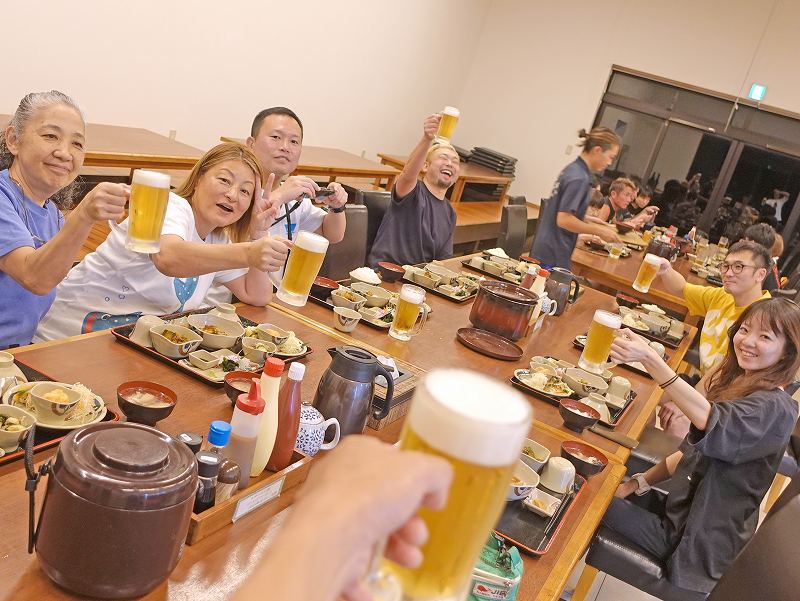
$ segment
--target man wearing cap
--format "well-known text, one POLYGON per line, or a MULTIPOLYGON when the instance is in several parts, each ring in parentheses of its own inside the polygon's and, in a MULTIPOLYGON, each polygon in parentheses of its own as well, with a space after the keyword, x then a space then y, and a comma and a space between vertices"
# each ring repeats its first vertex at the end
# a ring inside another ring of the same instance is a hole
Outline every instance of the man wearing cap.
POLYGON ((421 263, 450 257, 453 252, 453 235, 456 219, 455 212, 445 196, 448 189, 457 181, 461 159, 451 144, 431 144, 437 131, 442 114, 433 114, 426 118, 423 125, 423 136, 412 151, 392 190, 390 206, 379 228, 367 264, 374 266, 381 261, 389 261, 400 265, 421 263), (423 179, 417 179, 421 170, 423 174, 423 179))

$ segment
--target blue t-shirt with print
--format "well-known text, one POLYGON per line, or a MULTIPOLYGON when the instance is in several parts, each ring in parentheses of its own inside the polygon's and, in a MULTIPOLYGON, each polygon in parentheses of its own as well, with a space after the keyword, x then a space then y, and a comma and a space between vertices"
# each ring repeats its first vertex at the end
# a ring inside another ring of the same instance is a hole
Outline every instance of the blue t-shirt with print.
POLYGON ((570 213, 583 220, 589 203, 592 180, 592 175, 588 165, 579 157, 574 161, 566 166, 559 175, 550 198, 547 202, 545 210, 539 217, 540 221, 530 254, 540 261, 543 266, 550 267, 556 266, 571 269, 571 256, 577 240, 577 234, 559 227, 556 221, 559 212, 570 213))
MULTIPOLYGON (((0 175, 0 256, 4 256, 15 249, 26 246, 38 248, 53 237, 59 230, 63 222, 60 212, 53 202, 46 201, 44 206, 40 206, 25 196, 19 187, 10 178, 7 170, 1 170, 0 175)), ((29 292, 6 273, 0 270, 0 349, 12 346, 29 344, 39 322, 51 305, 55 297, 55 288, 44 295, 39 295, 29 292)))

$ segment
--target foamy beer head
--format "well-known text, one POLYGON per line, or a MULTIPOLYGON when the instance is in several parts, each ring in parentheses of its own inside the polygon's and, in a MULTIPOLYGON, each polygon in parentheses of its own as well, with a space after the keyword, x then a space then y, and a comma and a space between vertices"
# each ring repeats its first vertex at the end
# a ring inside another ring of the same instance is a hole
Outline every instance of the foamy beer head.
POLYGON ((301 306, 305 305, 311 286, 318 273, 324 259, 329 243, 324 237, 308 231, 299 231, 291 250, 284 274, 277 295, 280 300, 296 306, 301 306))
POLYGON ((647 253, 644 258, 642 262, 655 266, 657 269, 660 265, 660 257, 651 253, 647 253))
POLYGON ((456 107, 446 106, 443 110, 436 137, 441 140, 445 140, 449 141, 452 137, 456 125, 460 116, 460 112, 456 107))
POLYGON ((421 305, 424 301, 426 295, 425 290, 417 286, 404 284, 401 289, 399 297, 402 300, 412 304, 421 305))
POLYGON ((454 459, 475 465, 487 467, 511 466, 518 458, 533 418, 531 406, 516 390, 476 372, 459 369, 439 369, 431 372, 424 377, 414 396, 407 420, 408 427, 423 441, 438 451, 454 459))
POLYGON ((171 179, 169 175, 158 172, 140 169, 134 171, 132 179, 132 185, 137 184, 154 188, 166 189, 169 190, 171 182, 171 179))

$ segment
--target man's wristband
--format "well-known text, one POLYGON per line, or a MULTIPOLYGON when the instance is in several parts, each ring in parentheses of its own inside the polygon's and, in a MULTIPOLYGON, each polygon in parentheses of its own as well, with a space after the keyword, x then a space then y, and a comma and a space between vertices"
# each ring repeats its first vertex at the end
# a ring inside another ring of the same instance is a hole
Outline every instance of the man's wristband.
POLYGON ((338 207, 332 208, 334 207, 329 207, 329 211, 332 213, 341 213, 345 211, 345 205, 340 206, 342 207, 338 207))

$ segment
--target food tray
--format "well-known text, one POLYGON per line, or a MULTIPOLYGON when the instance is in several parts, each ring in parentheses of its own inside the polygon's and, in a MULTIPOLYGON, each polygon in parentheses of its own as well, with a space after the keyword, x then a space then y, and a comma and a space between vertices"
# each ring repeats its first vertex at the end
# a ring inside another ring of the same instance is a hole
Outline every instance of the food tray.
MULTIPOLYGON (((215 387, 220 387, 224 386, 224 381, 218 381, 207 377, 200 371, 182 364, 177 360, 166 356, 160 353, 153 348, 145 347, 130 339, 136 323, 115 327, 110 330, 117 340, 174 367, 179 370, 205 383, 215 387)), ((211 310, 211 306, 194 310, 162 316, 162 319, 169 320, 175 319, 193 314, 204 314, 211 310)), ((312 353, 313 349, 306 345, 307 350, 302 354, 290 356, 278 354, 272 355, 288 363, 300 359, 312 353)), ((241 324, 246 327, 252 327, 259 324, 240 316, 241 324)), ((252 373, 255 375, 259 374, 261 369, 252 373)))
POLYGON ((206 538, 215 532, 235 522, 252 511, 259 510, 260 519, 265 520, 279 512, 294 500, 298 488, 307 478, 312 458, 294 449, 291 464, 279 472, 264 471, 258 478, 251 478, 249 486, 233 495, 229 499, 198 514, 192 513, 186 540, 187 544, 192 545, 206 538), (282 497, 284 502, 277 502, 282 497))
POLYGON ((494 274, 490 272, 480 268, 475 267, 470 264, 469 259, 467 259, 460 262, 466 268, 491 278, 502 281, 507 281, 518 285, 518 282, 511 282, 511 280, 508 280, 500 275, 494 274))
MULTIPOLYGON (((553 526, 545 533, 550 518, 536 514, 524 507, 522 500, 507 502, 505 508, 495 529, 496 533, 530 555, 541 556, 550 550, 553 540, 557 538, 563 524, 569 520, 573 509, 583 491, 586 481, 582 476, 576 474, 575 483, 577 492, 569 497, 563 509, 559 506, 556 510, 560 514, 553 526)), ((554 492, 540 485, 540 489, 555 497, 563 499, 566 495, 554 492)))
MULTIPOLYGON (((386 322, 371 320, 362 314, 361 320, 358 323, 363 323, 375 329, 382 330, 388 330, 391 326, 391 322, 386 322)), ((309 294, 308 299, 317 304, 326 307, 332 311, 335 308, 330 299, 323 299, 312 294, 309 294)))
MULTIPOLYGON (((673 349, 678 349, 687 333, 684 326, 682 337, 677 340, 666 335, 657 335, 650 332, 649 330, 645 331, 634 328, 630 328, 631 330, 647 339, 661 343, 666 347, 673 349)), ((666 317, 672 321, 677 321, 670 317, 666 317)), ((630 327, 624 324, 623 324, 623 327, 630 327)))
MULTIPOLYGON (((652 376, 642 367, 640 368, 637 364, 631 363, 621 363, 620 366, 633 372, 652 379, 652 376)), ((573 345, 576 349, 583 350, 584 344, 578 341, 576 336, 576 339, 573 339, 573 345)), ((669 356, 665 354, 664 358, 665 362, 669 360, 669 356)), ((652 340, 660 341, 660 339, 652 338, 652 340)), ((637 330, 633 330, 637 333, 643 334, 637 330)))
POLYGON ((477 295, 477 287, 474 292, 463 297, 458 297, 447 294, 435 288, 429 287, 413 280, 404 275, 401 280, 424 289, 439 297, 444 298, 454 303, 461 304, 472 301, 477 295))
MULTIPOLYGON (((70 433, 62 430, 51 430, 43 428, 36 428, 34 432, 33 451, 35 453, 58 446, 65 436, 70 433)), ((52 381, 52 378, 36 370, 22 362, 15 356, 15 364, 23 373, 29 382, 40 381, 52 381)), ((0 466, 22 459, 25 451, 21 448, 17 450, 7 453, 0 458, 0 466)), ((119 415, 107 406, 107 412, 105 416, 101 421, 119 421, 119 415)))
MULTIPOLYGON (((515 387, 527 393, 535 396, 555 406, 559 406, 561 398, 568 398, 580 401, 582 397, 576 393, 574 393, 568 397, 557 397, 538 390, 524 383, 514 375, 510 379, 511 384, 515 387)), ((627 414, 632 406, 636 396, 636 391, 631 391, 624 405, 620 408, 607 404, 611 418, 610 422, 599 420, 599 423, 614 429, 627 414)))

